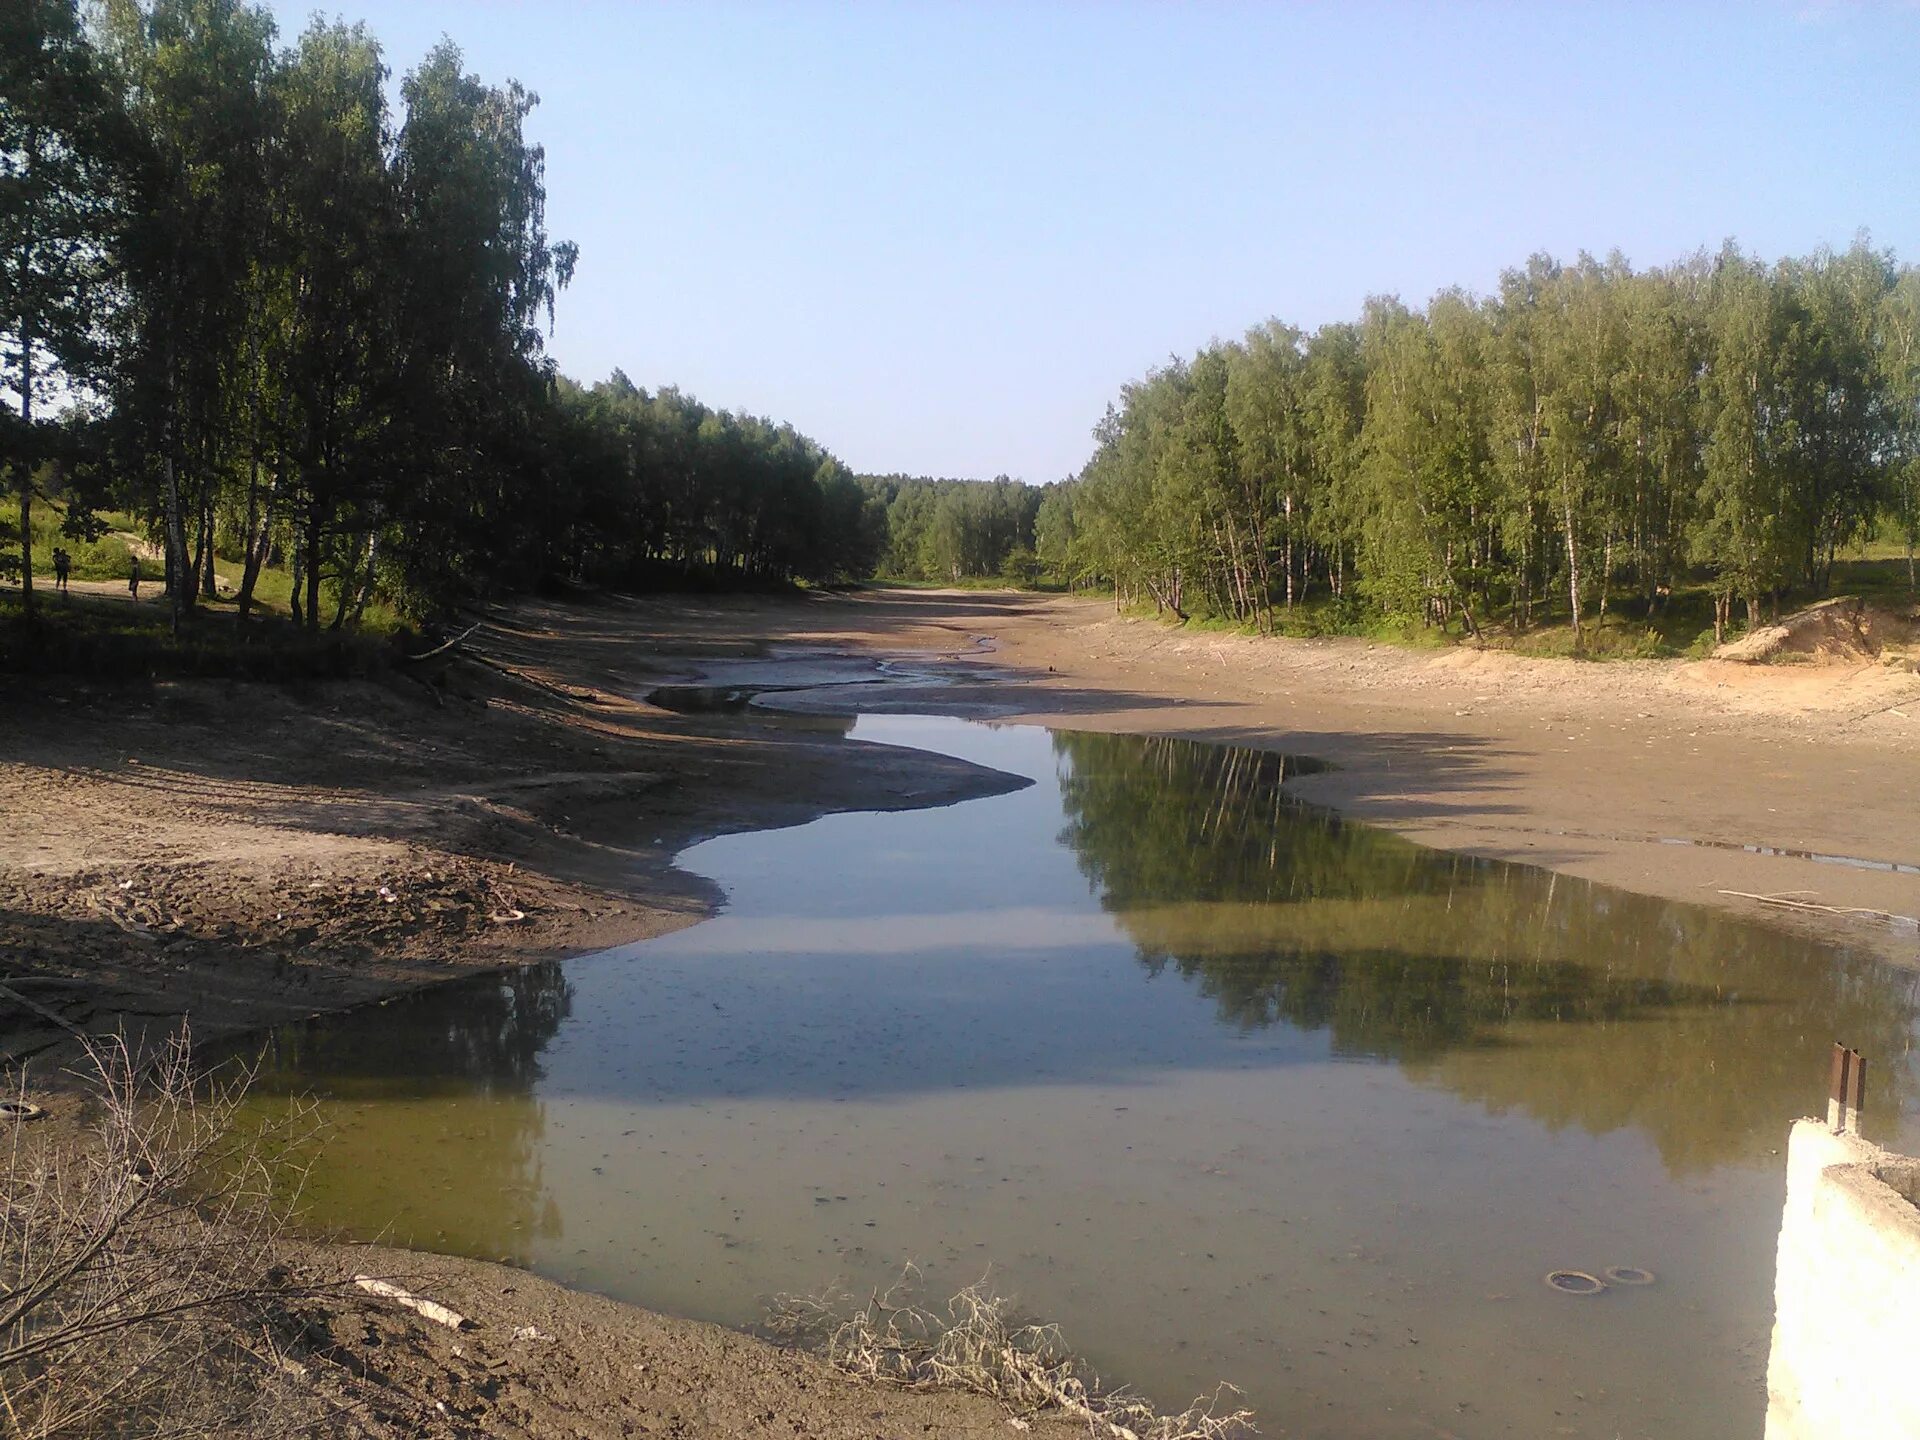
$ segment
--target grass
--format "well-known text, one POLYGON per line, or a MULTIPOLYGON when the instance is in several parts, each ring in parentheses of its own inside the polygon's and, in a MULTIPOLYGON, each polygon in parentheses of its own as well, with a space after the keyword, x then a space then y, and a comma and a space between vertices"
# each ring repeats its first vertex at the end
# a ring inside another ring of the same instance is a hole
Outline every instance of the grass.
MULTIPOLYGON (((1346 636, 1412 649, 1440 649, 1456 645, 1475 645, 1531 657, 1576 658, 1597 661, 1707 657, 1715 647, 1712 589, 1706 583, 1680 585, 1656 607, 1649 608, 1639 596, 1614 596, 1604 623, 1597 623, 1589 613, 1583 626, 1582 649, 1577 653, 1564 599, 1556 608, 1550 600, 1527 630, 1514 632, 1501 611, 1483 620, 1479 638, 1467 636, 1462 625, 1432 626, 1319 595, 1288 610, 1277 607, 1273 615, 1274 634, 1294 638, 1346 636)), ((1881 539, 1860 544, 1836 558, 1828 594, 1854 596, 1889 609, 1905 609, 1914 606, 1903 542, 1881 539)), ((1196 614, 1185 627, 1197 631, 1251 633, 1254 628, 1227 617, 1196 614)), ((1783 596, 1780 613, 1786 614, 1825 597, 1807 592, 1783 596)), ((1738 607, 1727 639, 1737 639, 1746 629, 1744 607, 1738 607)), ((1136 606, 1127 613, 1154 616, 1150 606, 1136 606)))
POLYGON ((130 516, 117 512, 101 513, 98 518, 109 531, 96 541, 66 536, 61 529, 66 518, 65 507, 44 500, 34 506, 31 516, 32 543, 31 554, 36 581, 44 579, 51 590, 54 548, 64 547, 73 558, 72 578, 87 580, 124 580, 128 578, 136 525, 130 516))
MULTIPOLYGON (((128 580, 135 547, 142 547, 142 584, 160 585, 163 569, 135 517, 121 511, 100 511, 96 517, 109 530, 98 540, 76 540, 62 531, 68 513, 59 501, 42 501, 33 507, 33 572, 36 598, 44 600, 54 598, 54 547, 59 544, 72 556, 74 580, 128 580)), ((294 598, 294 572, 282 564, 266 564, 253 579, 253 609, 263 616, 289 616, 294 598)), ((247 573, 243 562, 230 555, 215 553, 213 568, 221 593, 197 604, 205 614, 237 614, 236 596, 247 573)), ((391 636, 406 628, 400 613, 376 596, 361 616, 359 631, 364 636, 391 636)), ((126 640, 155 628, 127 617, 123 623, 82 621, 77 629, 99 635, 118 629, 126 640)), ((321 615, 326 623, 340 602, 339 589, 323 577, 321 584, 321 615)), ((7 642, 0 638, 0 664, 4 664, 7 642)), ((255 636, 255 641, 285 636, 255 636)), ((60 600, 82 601, 73 594, 60 600)))
POLYGON ((164 603, 131 603, 119 596, 37 593, 36 620, 27 622, 18 590, 0 590, 0 672, 86 674, 130 679, 193 676, 278 680, 365 675, 386 667, 403 632, 387 635, 367 631, 308 634, 284 616, 253 616, 242 626, 230 606, 201 606, 185 614, 179 636, 172 634, 170 610, 164 603))

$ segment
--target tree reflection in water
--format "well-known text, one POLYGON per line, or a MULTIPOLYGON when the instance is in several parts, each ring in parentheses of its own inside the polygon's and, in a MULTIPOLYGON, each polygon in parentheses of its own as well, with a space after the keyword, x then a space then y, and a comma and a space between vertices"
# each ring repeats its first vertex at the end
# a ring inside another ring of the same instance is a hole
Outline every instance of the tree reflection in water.
POLYGON ((542 963, 431 994, 425 992, 361 1010, 350 1023, 289 1025, 276 1030, 263 1052, 251 1103, 262 1108, 319 1090, 331 1104, 325 1163, 310 1180, 310 1202, 323 1214, 383 1214, 392 1240, 527 1264, 537 1241, 559 1236, 562 1218, 542 1173, 547 1107, 533 1095, 542 1075, 540 1055, 572 1011, 573 987, 560 963, 542 963))
POLYGON ((1885 1059, 1880 1107, 1889 1114, 1905 1105, 1917 1016, 1916 978, 1859 949, 1819 946, 1710 909, 1636 896, 1536 869, 1431 850, 1293 801, 1284 793, 1285 757, 1167 738, 1056 732, 1066 824, 1061 835, 1104 906, 1123 925, 1151 974, 1173 969, 1214 1000, 1226 1023, 1328 1031, 1335 1054, 1395 1061, 1412 1075, 1500 1111, 1514 1106, 1553 1126, 1574 1125, 1596 1133, 1634 1125, 1652 1135, 1670 1169, 1689 1169, 1768 1152, 1791 1119, 1819 1103, 1824 1049, 1836 1035, 1885 1059))

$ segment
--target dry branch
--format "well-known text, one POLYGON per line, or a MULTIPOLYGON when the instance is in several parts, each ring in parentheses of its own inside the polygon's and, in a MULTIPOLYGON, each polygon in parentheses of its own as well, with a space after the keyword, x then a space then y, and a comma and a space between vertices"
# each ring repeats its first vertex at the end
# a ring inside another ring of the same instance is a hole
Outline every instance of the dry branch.
POLYGON ((484 621, 477 621, 466 630, 444 642, 420 654, 405 655, 401 658, 410 663, 424 661, 456 647, 462 643, 476 631, 484 621))
POLYGON ((1868 918, 1902 926, 1920 928, 1920 918, 1864 907, 1838 907, 1815 902, 1795 899, 1788 893, 1760 894, 1721 888, 1717 893, 1731 897, 1748 899, 1763 904, 1799 911, 1822 913, 1846 917, 1868 918))
POLYGON ((11 986, 0 982, 0 997, 17 1005, 23 1009, 52 1023, 84 1042, 89 1038, 86 1032, 53 1010, 22 994, 11 986))
POLYGON ((140 1065, 122 1040, 91 1041, 92 1105, 99 1118, 88 1136, 13 1124, 0 1141, 0 1431, 34 1440, 60 1437, 265 1434, 283 1430, 282 1392, 253 1378, 249 1337, 318 1290, 289 1265, 282 1230, 304 1174, 292 1156, 310 1132, 310 1112, 294 1109, 284 1123, 241 1121, 244 1083, 209 1087, 195 1074, 184 1030, 151 1067, 140 1065))

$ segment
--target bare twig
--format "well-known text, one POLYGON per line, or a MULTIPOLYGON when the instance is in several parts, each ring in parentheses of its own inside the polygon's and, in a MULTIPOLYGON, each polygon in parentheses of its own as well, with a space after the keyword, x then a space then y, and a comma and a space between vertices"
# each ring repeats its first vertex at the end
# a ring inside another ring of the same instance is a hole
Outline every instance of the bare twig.
POLYGON ((99 1117, 89 1136, 15 1125, 0 1140, 0 1429, 33 1440, 102 1435, 181 1436, 281 1433, 293 1422, 293 1412, 271 1409, 287 1397, 236 1377, 248 1337, 294 1301, 330 1288, 307 1281, 287 1259, 284 1225, 305 1174, 295 1148, 311 1130, 310 1112, 296 1107, 279 1123, 241 1115, 246 1080, 212 1087, 195 1075, 184 1030, 150 1066, 139 1063, 122 1039, 88 1040, 93 1105, 99 1117))
POLYGON ((1920 928, 1920 918, 1864 907, 1840 907, 1792 898, 1791 892, 1772 894, 1760 894, 1720 888, 1718 893, 1731 897, 1748 899, 1759 903, 1787 909, 1877 920, 1906 927, 1920 928))

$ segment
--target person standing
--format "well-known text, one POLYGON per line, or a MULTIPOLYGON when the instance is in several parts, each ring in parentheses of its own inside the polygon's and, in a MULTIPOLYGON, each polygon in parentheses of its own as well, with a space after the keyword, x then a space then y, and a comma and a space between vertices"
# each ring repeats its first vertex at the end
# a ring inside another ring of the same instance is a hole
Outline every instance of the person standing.
POLYGON ((141 578, 141 569, 139 557, 135 555, 130 555, 129 591, 133 600, 138 601, 141 578))
POLYGON ((67 593, 69 589, 69 579, 71 567, 71 557, 63 547, 56 547, 53 552, 53 565, 57 592, 67 593))

